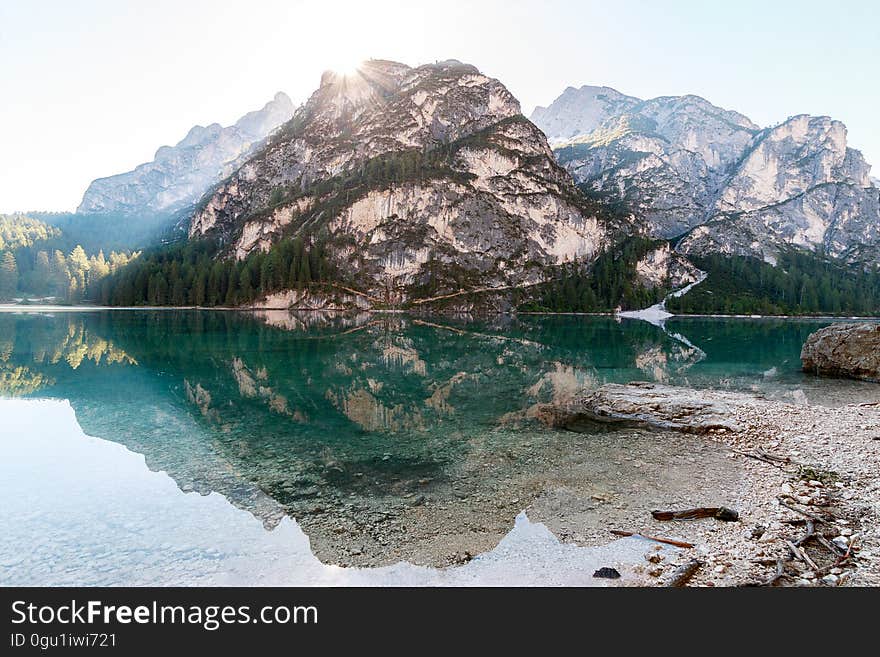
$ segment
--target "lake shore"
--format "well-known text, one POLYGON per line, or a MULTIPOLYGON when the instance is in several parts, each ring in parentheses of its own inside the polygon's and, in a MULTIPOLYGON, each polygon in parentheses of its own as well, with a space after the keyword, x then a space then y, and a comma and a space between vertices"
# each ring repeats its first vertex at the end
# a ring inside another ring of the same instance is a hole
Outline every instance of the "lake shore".
POLYGON ((694 544, 694 557, 704 563, 693 583, 708 585, 780 584, 801 586, 880 585, 880 400, 880 386, 870 402, 835 407, 785 403, 749 393, 692 389, 646 383, 604 386, 566 406, 547 408, 545 417, 557 427, 586 420, 630 424, 696 434, 725 451, 730 463, 736 463, 742 479, 737 484, 719 477, 717 488, 706 497, 677 504, 671 499, 663 509, 675 511, 701 507, 728 507, 739 512, 738 522, 722 522, 714 519, 669 521, 652 517, 646 507, 640 525, 656 536, 670 535, 694 544))
MULTIPOLYGON (((362 312, 378 314, 425 314, 413 309, 337 309, 273 307, 255 306, 251 307, 201 306, 122 306, 76 305, 0 304, 0 312, 86 312, 109 311, 206 311, 231 312, 284 311, 294 313, 329 313, 362 312)), ((731 319, 782 319, 832 321, 880 321, 880 316, 795 315, 695 314, 673 314, 667 319, 708 318, 731 319)), ((613 312, 584 313, 580 312, 551 312, 520 311, 507 313, 496 312, 480 313, 487 315, 511 316, 612 317, 624 319, 638 319, 631 317, 626 317, 613 312)), ((469 313, 426 313, 444 316, 469 316, 469 313)))

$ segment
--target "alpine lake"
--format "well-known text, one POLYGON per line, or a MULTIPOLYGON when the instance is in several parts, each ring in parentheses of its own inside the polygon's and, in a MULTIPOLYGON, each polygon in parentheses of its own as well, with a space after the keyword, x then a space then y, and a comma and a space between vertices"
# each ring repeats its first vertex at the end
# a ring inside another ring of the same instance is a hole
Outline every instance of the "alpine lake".
POLYGON ((806 337, 830 320, 671 318, 663 326, 615 317, 528 315, 481 320, 400 315, 170 310, 29 311, 0 312, 0 585, 136 584, 567 583, 579 557, 569 543, 608 544, 607 522, 628 519, 653 504, 688 500, 688 491, 737 474, 722 452, 698 436, 602 427, 579 433, 550 429, 534 419, 538 405, 563 401, 603 383, 642 380, 753 392, 799 404, 840 405, 867 394, 868 384, 820 379, 800 372, 799 352, 806 337))

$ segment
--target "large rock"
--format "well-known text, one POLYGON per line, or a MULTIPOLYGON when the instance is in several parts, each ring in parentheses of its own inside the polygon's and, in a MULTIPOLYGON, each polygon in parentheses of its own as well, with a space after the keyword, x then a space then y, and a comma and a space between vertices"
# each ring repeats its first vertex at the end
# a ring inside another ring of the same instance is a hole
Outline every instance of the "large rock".
POLYGON ((822 329, 810 335, 802 348, 801 359, 804 371, 823 375, 847 377, 871 381, 880 382, 880 323, 838 323, 822 329))
POLYGON ((606 384, 565 406, 548 406, 536 417, 553 427, 576 429, 586 422, 619 423, 692 433, 705 433, 711 430, 739 431, 739 427, 735 419, 735 407, 744 400, 741 394, 706 390, 698 391, 692 389, 644 382, 635 382, 627 384, 606 384))

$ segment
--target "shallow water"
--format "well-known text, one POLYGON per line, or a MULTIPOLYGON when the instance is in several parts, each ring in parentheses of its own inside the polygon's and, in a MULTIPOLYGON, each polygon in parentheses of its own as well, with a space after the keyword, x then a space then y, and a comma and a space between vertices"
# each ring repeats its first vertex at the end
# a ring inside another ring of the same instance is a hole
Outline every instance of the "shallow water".
MULTIPOLYGON (((662 328, 644 322, 595 317, 526 317, 482 322, 412 318, 398 315, 339 316, 185 311, 109 312, 0 314, 0 398, 64 399, 76 413, 55 430, 34 426, 34 413, 12 433, 13 405, 0 405, 4 475, 1 496, 19 501, 5 506, 0 519, 0 583, 116 582, 123 572, 138 583, 322 583, 326 574, 311 554, 302 530, 312 539, 311 549, 325 562, 352 565, 389 564, 401 559, 435 563, 468 544, 489 550, 564 462, 590 463, 591 486, 608 487, 625 474, 612 464, 617 448, 657 454, 656 438, 637 432, 588 440, 541 427, 529 419, 529 408, 608 382, 654 380, 693 386, 751 390, 798 403, 845 403, 871 397, 874 388, 854 382, 817 379, 799 372, 799 348, 808 334, 828 322, 785 320, 672 319, 662 328), (130 537, 95 542, 95 508, 111 517, 141 519, 106 531, 130 537), (144 459, 121 460, 105 447, 100 450, 82 433, 121 445, 144 459), (176 530, 201 540, 194 552, 181 548, 176 530), (297 553, 297 558, 263 558, 251 548, 264 545, 268 555, 297 553), (137 487, 160 470, 168 476, 137 487), (182 527, 174 519, 199 517, 182 527)), ((426 583, 442 572, 420 570, 426 583)))

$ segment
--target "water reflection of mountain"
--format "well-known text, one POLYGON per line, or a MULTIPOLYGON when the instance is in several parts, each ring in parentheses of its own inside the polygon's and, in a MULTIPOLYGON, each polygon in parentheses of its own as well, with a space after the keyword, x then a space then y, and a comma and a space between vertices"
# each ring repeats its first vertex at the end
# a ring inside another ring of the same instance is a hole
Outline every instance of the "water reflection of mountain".
POLYGON ((687 383, 727 381, 749 386, 772 367, 784 368, 814 325, 768 324, 755 334, 753 325, 719 325, 691 320, 676 329, 707 353, 698 363, 688 348, 653 325, 602 318, 540 317, 500 318, 486 322, 429 320, 396 315, 252 314, 180 311, 0 316, 0 394, 53 396, 70 399, 85 432, 121 443, 145 456, 150 469, 166 471, 184 491, 219 492, 272 527, 285 513, 295 516, 309 533, 332 529, 310 527, 308 520, 340 514, 366 518, 429 498, 436 503, 460 495, 463 477, 475 477, 473 464, 531 438, 538 429, 527 422, 527 409, 606 382, 648 378, 687 383))

